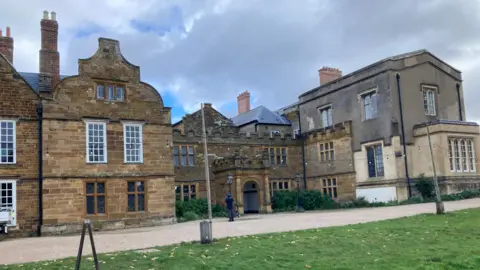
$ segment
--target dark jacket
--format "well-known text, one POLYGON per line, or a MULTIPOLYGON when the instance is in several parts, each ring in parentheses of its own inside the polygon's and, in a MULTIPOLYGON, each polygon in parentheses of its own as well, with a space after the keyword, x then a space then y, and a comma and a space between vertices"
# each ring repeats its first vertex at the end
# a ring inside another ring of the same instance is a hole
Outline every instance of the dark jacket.
POLYGON ((228 209, 230 210, 233 209, 233 201, 234 201, 232 197, 230 196, 232 195, 228 195, 225 201, 227 206, 227 210, 228 209))

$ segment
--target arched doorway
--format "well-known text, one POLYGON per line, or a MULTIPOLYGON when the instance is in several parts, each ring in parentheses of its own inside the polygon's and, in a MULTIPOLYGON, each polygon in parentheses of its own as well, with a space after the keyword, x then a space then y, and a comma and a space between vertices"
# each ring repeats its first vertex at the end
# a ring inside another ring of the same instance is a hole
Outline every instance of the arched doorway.
POLYGON ((259 199, 258 184, 253 181, 249 181, 244 184, 243 194, 244 210, 245 215, 246 214, 251 213, 259 213, 259 199))

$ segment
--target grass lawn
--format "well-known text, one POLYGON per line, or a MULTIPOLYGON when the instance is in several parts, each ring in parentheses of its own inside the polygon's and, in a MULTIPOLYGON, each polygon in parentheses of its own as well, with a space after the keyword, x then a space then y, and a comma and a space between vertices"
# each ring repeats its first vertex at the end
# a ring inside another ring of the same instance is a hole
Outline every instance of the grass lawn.
MULTIPOLYGON (((386 221, 348 226, 255 236, 221 239, 212 245, 184 244, 165 247, 158 247, 156 251, 145 253, 131 251, 100 255, 101 269, 166 269, 170 270, 205 269, 353 269, 436 269, 480 269, 480 208, 450 213, 444 216, 425 215, 386 221)), ((0 266, 1 269, 74 269, 75 257, 61 260, 22 265, 0 266)), ((87 257, 82 260, 82 269, 93 269, 93 257, 87 257)))

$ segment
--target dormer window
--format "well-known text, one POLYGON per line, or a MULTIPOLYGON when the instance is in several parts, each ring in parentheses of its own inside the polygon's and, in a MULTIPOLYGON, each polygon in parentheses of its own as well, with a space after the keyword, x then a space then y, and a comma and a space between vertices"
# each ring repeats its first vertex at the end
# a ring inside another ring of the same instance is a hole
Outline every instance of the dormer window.
POLYGON ((106 83, 97 83, 96 88, 96 98, 100 100, 115 101, 123 101, 125 96, 125 88, 123 85, 119 85, 106 83))

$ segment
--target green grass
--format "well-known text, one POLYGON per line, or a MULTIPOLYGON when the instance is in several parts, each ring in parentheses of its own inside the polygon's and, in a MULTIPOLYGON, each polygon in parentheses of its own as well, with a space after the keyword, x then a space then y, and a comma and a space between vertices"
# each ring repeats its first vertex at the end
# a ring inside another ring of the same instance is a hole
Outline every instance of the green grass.
MULTIPOLYGON (((455 212, 440 216, 430 214, 379 222, 339 227, 263 235, 222 239, 210 245, 203 245, 192 243, 161 247, 156 251, 148 253, 131 252, 123 252, 100 255, 101 269, 167 269, 172 270, 205 269, 370 269, 480 269, 480 208, 455 212)), ((75 257, 61 260, 21 265, 4 266, 0 269, 74 269, 75 257)), ((93 269, 92 256, 82 259, 82 269, 93 269)))

